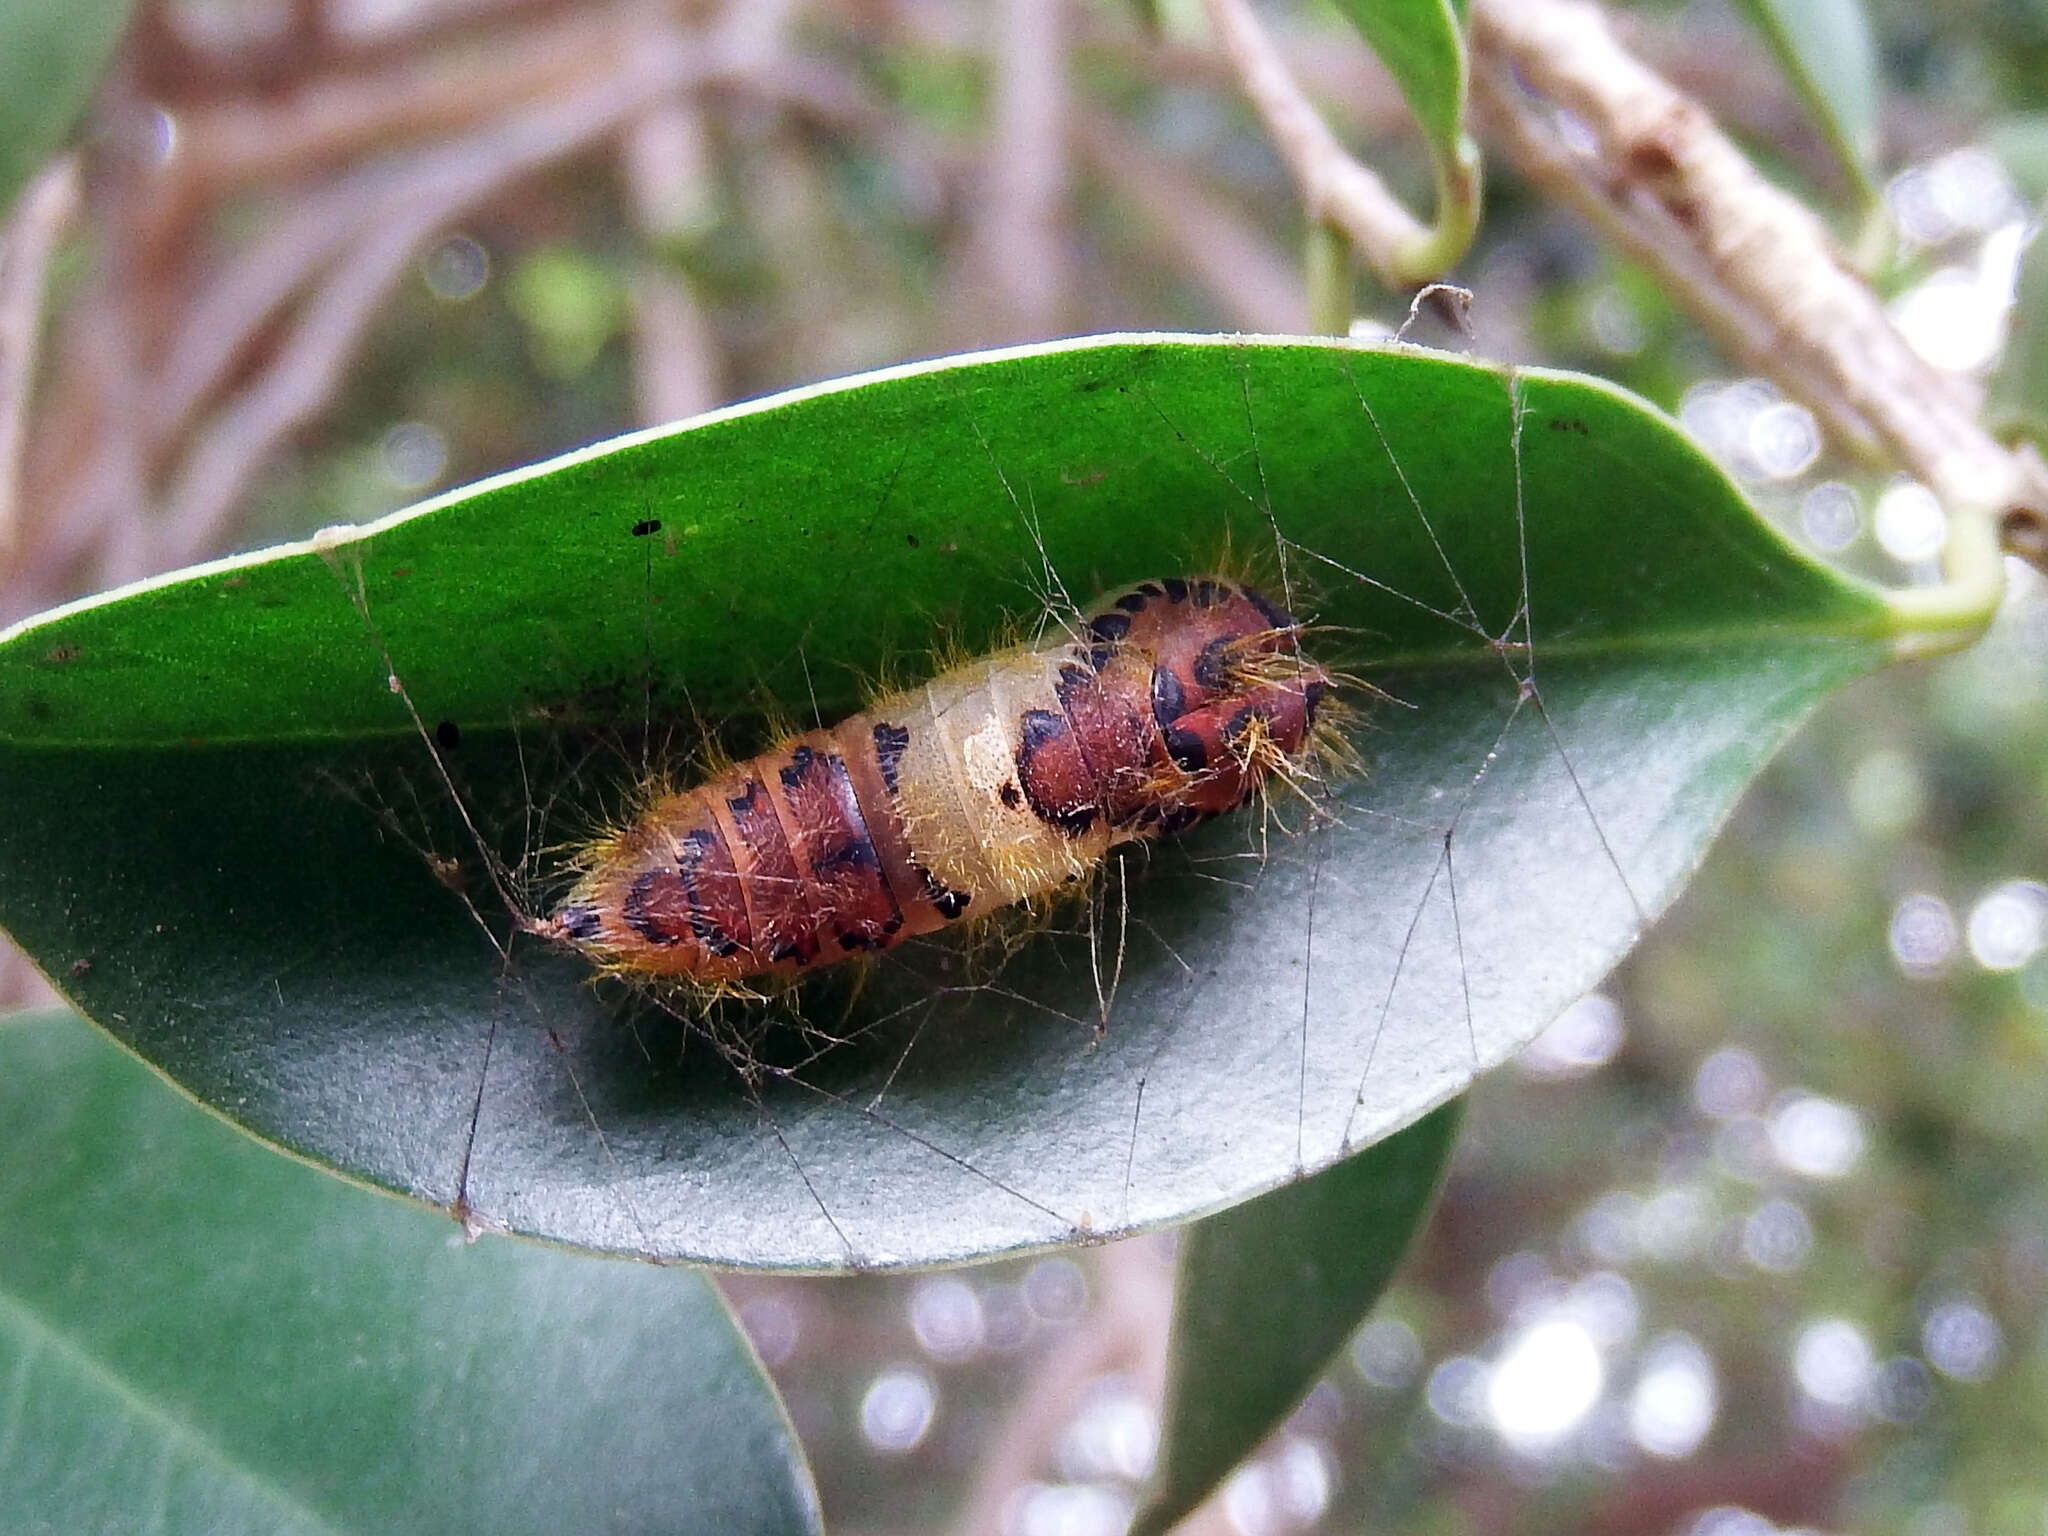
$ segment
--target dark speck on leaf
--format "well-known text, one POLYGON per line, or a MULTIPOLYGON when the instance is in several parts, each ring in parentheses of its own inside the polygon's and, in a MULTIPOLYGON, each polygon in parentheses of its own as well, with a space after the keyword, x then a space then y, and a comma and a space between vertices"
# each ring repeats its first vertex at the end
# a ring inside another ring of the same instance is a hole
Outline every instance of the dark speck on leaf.
POLYGON ((644 519, 635 523, 632 527, 631 532, 634 537, 645 537, 650 536, 661 531, 663 524, 659 519, 644 519))
POLYGON ((453 720, 443 719, 436 725, 434 733, 437 744, 444 750, 453 750, 460 746, 460 729, 453 720))

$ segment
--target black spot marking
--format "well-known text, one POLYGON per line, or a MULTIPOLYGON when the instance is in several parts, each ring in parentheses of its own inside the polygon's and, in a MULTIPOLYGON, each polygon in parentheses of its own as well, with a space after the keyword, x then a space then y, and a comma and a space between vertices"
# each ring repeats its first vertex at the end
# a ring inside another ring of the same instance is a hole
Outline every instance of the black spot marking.
POLYGON ((1324 681, 1316 680, 1308 683, 1303 690, 1304 709, 1308 723, 1313 724, 1317 712, 1328 691, 1328 686, 1324 681))
POLYGON ((649 944, 667 946, 678 943, 680 936, 668 932, 658 924, 648 908, 650 892, 666 876, 660 871, 647 871, 634 880, 623 903, 623 914, 628 925, 649 944))
POLYGON ((1190 593, 1194 607, 1200 610, 1212 607, 1226 595, 1214 581, 1203 578, 1193 582, 1190 587, 1190 593))
POLYGON ((758 780, 749 779, 744 793, 736 797, 729 797, 727 803, 729 811, 737 818, 745 818, 753 812, 758 797, 763 791, 763 787, 758 780))
POLYGON ((1137 615, 1148 605, 1149 598, 1142 588, 1117 598, 1114 606, 1126 615, 1137 615))
POLYGON ((1127 612, 1110 612, 1098 615, 1091 620, 1088 626, 1088 634, 1094 641, 1113 644, 1126 638, 1131 626, 1131 618, 1127 612))
POLYGON ((565 936, 573 940, 593 940, 599 935, 601 928, 601 918, 596 908, 582 903, 562 907, 556 914, 556 920, 565 936))
POLYGON ((676 861, 690 908, 689 922, 693 936, 711 953, 722 958, 738 951, 739 943, 705 912, 697 887, 697 874, 706 852, 717 840, 713 833, 699 827, 684 836, 676 861))
POLYGON ((953 890, 940 882, 923 865, 914 865, 922 881, 925 897, 947 921, 956 920, 971 902, 971 894, 953 890))
POLYGON ((1018 754, 1020 762, 1052 741, 1066 734, 1069 728, 1065 715, 1043 710, 1026 711, 1020 722, 1020 742, 1018 754))
POLYGON ((1251 586, 1240 586, 1239 590, 1242 596, 1256 608, 1272 629, 1293 631, 1298 626, 1292 615, 1272 602, 1251 586))
MULTIPOLYGON (((1069 663, 1062 666, 1059 672, 1055 692, 1063 707, 1071 709, 1075 695, 1081 691, 1094 685, 1093 671, 1084 671, 1080 666, 1069 663)), ((1091 652, 1090 660, 1092 665, 1093 657, 1091 652)))
POLYGON ((998 796, 1005 807, 1014 810, 1019 808, 1023 802, 1023 797, 1016 783, 1012 781, 1007 781, 999 787, 998 796))
POLYGON ((1169 755, 1176 764, 1189 774, 1199 774, 1207 768, 1206 750, 1200 738, 1192 732, 1170 727, 1163 733, 1169 755))
POLYGON ((1232 650, 1237 638, 1225 636, 1209 641, 1197 655, 1192 668, 1193 677, 1198 686, 1210 692, 1220 692, 1228 689, 1232 681, 1232 650))
POLYGON ((1147 581, 1139 585, 1135 590, 1150 599, 1155 599, 1165 596, 1165 591, 1158 582, 1147 581))
POLYGON ((865 869, 879 869, 879 858, 870 840, 864 836, 850 839, 812 859, 814 873, 821 875, 848 868, 865 869))
POLYGON ((784 787, 789 790, 800 786, 812 767, 816 756, 810 747, 800 745, 791 750, 789 765, 779 769, 779 777, 784 787))
POLYGON ((648 518, 638 521, 631 527, 631 534, 635 537, 646 537, 660 532, 664 526, 659 519, 648 518))
POLYGON ((909 548, 914 549, 920 547, 920 542, 917 536, 913 533, 905 533, 905 539, 906 543, 909 548))
POLYGON ((906 727, 878 721, 872 729, 878 766, 888 792, 893 796, 898 793, 898 776, 901 759, 909 744, 910 734, 906 727))
POLYGON ((1156 723, 1163 729, 1172 725, 1185 710, 1185 691, 1177 674, 1164 666, 1154 666, 1151 682, 1151 693, 1153 712, 1156 723))
MULTIPOLYGON (((1040 819, 1070 837, 1082 836, 1096 821, 1100 808, 1093 804, 1063 805, 1043 800, 1032 787, 1031 759, 1047 745, 1068 735, 1071 728, 1067 714, 1041 710, 1026 711, 1020 721, 1020 739, 1015 761, 1019 778, 1032 811, 1040 819)), ((1086 674, 1077 674, 1086 683, 1086 674)), ((1068 669, 1063 669, 1063 682, 1068 669)))
POLYGON ((1189 594, 1188 582, 1178 578, 1170 578, 1163 582, 1164 594, 1170 602, 1177 604, 1184 602, 1189 594))
POLYGON ((443 719, 434 728, 435 740, 441 749, 451 751, 460 746, 461 736, 459 728, 453 720, 443 719))
POLYGON ((1089 649, 1086 656, 1090 669, 1099 674, 1118 651, 1114 645, 1098 645, 1089 649))
POLYGON ((877 950, 884 947, 884 938, 880 935, 874 935, 858 930, 837 933, 837 941, 842 951, 849 952, 877 950))

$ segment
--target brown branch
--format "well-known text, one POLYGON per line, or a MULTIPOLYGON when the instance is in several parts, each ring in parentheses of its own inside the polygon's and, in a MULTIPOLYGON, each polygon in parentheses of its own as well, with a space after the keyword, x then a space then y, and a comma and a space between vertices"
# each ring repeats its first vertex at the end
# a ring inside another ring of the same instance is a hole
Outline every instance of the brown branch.
POLYGON ((1300 273, 1290 256, 1244 219, 1242 211, 1213 196, 1182 167, 1144 146, 1101 110, 1089 109, 1076 113, 1073 135, 1090 169, 1119 208, 1131 211, 1172 261, 1202 286, 1235 328, 1275 335, 1301 330, 1307 311, 1300 273))
POLYGON ((583 10, 495 38, 488 49, 399 58, 378 73, 341 75, 313 80, 286 94, 245 95, 192 106, 177 113, 178 151, 169 168, 188 196, 209 200, 244 184, 291 177, 416 136, 456 131, 502 114, 516 104, 564 93, 583 81, 595 65, 629 42, 640 8, 616 5, 583 10))
POLYGON ((1840 443, 1853 450, 1881 449, 1953 506, 1990 507, 2013 521, 2048 517, 2048 486, 2038 463, 2005 451, 1977 425, 1965 389, 1918 357, 1891 323, 1870 287, 1841 261, 1823 225, 1805 206, 1768 183, 1698 107, 1619 46, 1599 8, 1582 0, 1482 0, 1471 13, 1475 85, 1488 122, 1525 176, 1579 209, 1601 232, 1646 266, 1743 364, 1772 379, 1815 411, 1840 443))
POLYGON ((1003 1512, 1018 1488, 1049 1463, 1060 1435, 1073 1419, 1080 1395, 1089 1382, 1112 1372, 1129 1372, 1148 1399, 1156 1404, 1163 1388, 1165 1339, 1171 1308, 1171 1272, 1156 1238, 1136 1238, 1098 1248, 1091 1268, 1102 1293, 1090 1314, 1038 1363, 1023 1391, 1014 1396, 950 1528, 959 1536, 978 1536, 1003 1529, 1003 1512))
MULTIPOLYGON (((166 445, 217 389, 286 305, 389 209, 414 197, 422 160, 418 155, 372 164, 295 200, 288 212, 230 263, 184 306, 186 318, 168 348, 152 393, 152 440, 166 445)), ((475 144, 496 131, 510 109, 526 102, 541 110, 571 82, 585 86, 613 79, 643 29, 632 24, 638 8, 611 7, 599 16, 549 28, 532 46, 474 59, 434 76, 440 95, 407 111, 395 82, 352 87, 361 94, 349 106, 330 109, 327 131, 342 134, 334 119, 348 118, 348 134, 371 131, 379 110, 396 111, 381 126, 391 134, 430 123, 458 124, 476 131, 475 144)), ((269 124, 296 158, 280 159, 275 169, 305 171, 310 159, 340 149, 318 123, 294 129, 287 120, 269 124)), ((181 161, 236 153, 203 118, 192 126, 181 161)), ((211 196, 232 187, 243 173, 231 165, 226 170, 194 170, 186 178, 189 187, 211 196)))
POLYGON ((994 60, 995 79, 983 189, 973 240, 976 266, 990 281, 993 316, 987 341, 1032 340, 1056 333, 1066 285, 1062 213, 1064 198, 1065 41, 1059 0, 1007 0, 998 8, 994 60))
POLYGON ((1295 182, 1309 217, 1340 228, 1387 286, 1398 289, 1413 286, 1414 253, 1427 245, 1431 234, 1391 194, 1377 176, 1346 152, 1302 91, 1246 0, 1203 0, 1220 43, 1295 182))
MULTIPOLYGON (((659 255, 641 257, 631 283, 633 315, 632 344, 638 419, 645 426, 691 417, 714 406, 721 397, 713 331, 683 275, 659 255)), ((621 144, 622 173, 635 225, 652 251, 659 252, 693 235, 715 217, 710 164, 697 102, 681 99, 663 102, 632 124, 621 144)))
POLYGON ((511 181, 590 145, 664 97, 695 83, 724 61, 712 49, 686 47, 679 35, 644 34, 616 75, 570 99, 529 110, 411 162, 367 233, 338 260, 328 285, 309 301, 269 367, 211 420, 172 483, 160 537, 149 555, 156 566, 184 563, 214 548, 239 497, 265 458, 282 438, 314 417, 336 388, 361 335, 416 248, 439 229, 511 181))
POLYGON ((68 156, 47 166, 21 191, 12 218, 0 234, 0 570, 6 570, 18 541, 18 506, 29 397, 34 385, 47 270, 52 252, 74 216, 80 198, 77 160, 68 156))

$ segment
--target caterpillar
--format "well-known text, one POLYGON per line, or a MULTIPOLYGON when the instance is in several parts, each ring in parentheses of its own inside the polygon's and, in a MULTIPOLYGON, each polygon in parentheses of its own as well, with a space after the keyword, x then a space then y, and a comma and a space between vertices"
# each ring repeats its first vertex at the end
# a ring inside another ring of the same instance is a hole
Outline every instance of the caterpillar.
POLYGON ((1086 878, 1116 844, 1172 834, 1248 803, 1274 776, 1297 777, 1340 744, 1328 696, 1337 679, 1301 653, 1297 620, 1249 585, 1219 576, 1141 582, 1106 600, 1071 633, 1041 645, 1017 645, 946 669, 918 688, 889 692, 835 726, 794 736, 687 789, 656 795, 626 823, 595 837, 572 853, 573 887, 533 929, 615 975, 735 990, 775 983, 1051 893, 1086 878))

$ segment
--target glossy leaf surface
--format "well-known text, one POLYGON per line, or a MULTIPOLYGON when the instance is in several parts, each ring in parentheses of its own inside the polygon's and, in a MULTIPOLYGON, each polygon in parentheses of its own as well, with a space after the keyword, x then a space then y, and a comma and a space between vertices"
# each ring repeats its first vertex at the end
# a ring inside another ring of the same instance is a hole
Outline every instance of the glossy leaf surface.
POLYGON ((791 1268, 936 1262, 1185 1220, 1310 1172, 1409 1123, 1518 1048, 1602 975, 1682 882, 1749 777, 1818 697, 1892 654, 1897 621, 1881 597, 1801 557, 1663 417, 1598 382, 1401 349, 1154 337, 1058 344, 868 375, 615 443, 456 493, 327 550, 283 549, 51 615, 0 638, 0 919, 93 1018, 222 1114, 305 1156, 488 1223, 588 1247, 791 1268), (1315 652, 1383 690, 1352 689, 1360 767, 1270 817, 1234 817, 1125 863, 1005 960, 936 940, 896 951, 861 984, 825 977, 784 1002, 698 1021, 593 987, 581 962, 522 941, 507 967, 442 878, 459 858, 482 917, 508 927, 350 597, 357 590, 479 822, 514 858, 593 824, 639 770, 643 719, 672 747, 723 721, 733 751, 762 745, 761 700, 828 720, 860 706, 865 677, 913 672, 940 638, 970 653, 1035 620, 1049 573, 1078 600, 1136 579, 1211 569, 1229 552, 1316 624, 1315 652))
POLYGON ((775 1397, 713 1288, 696 1273, 580 1257, 490 1238, 470 1245, 443 1221, 274 1156, 191 1105, 73 1016, 53 1013, 0 1019, 0 1229, 0 1381, 6 1384, 0 1441, 0 1531, 370 1532, 688 1530, 802 1533, 820 1529, 810 1478, 775 1397))
POLYGON ((1462 1101, 1448 1104, 1354 1158, 1191 1226, 1180 1243, 1166 1403, 1152 1501, 1132 1525, 1134 1536, 1163 1532, 1189 1513, 1294 1410, 1374 1305, 1429 1212, 1455 1143, 1462 1101))

